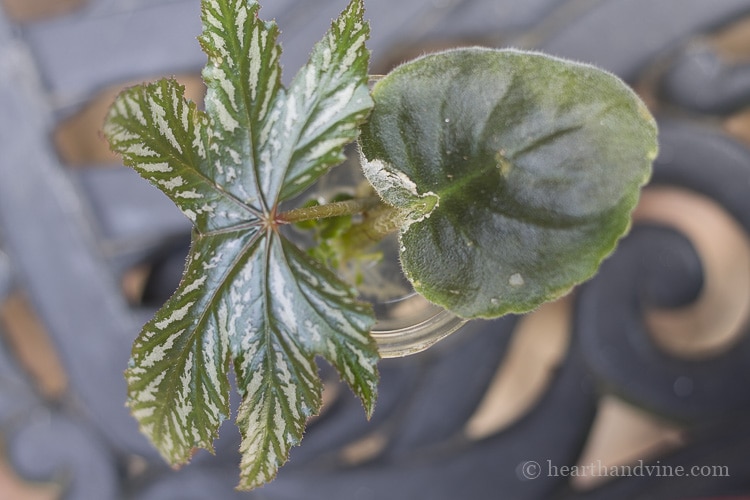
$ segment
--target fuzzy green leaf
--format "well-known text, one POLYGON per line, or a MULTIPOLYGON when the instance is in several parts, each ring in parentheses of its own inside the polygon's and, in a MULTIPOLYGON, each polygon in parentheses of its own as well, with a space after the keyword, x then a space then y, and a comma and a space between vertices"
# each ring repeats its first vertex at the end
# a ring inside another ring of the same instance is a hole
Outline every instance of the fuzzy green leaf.
POLYGON ((281 86, 276 24, 259 20, 257 2, 250 0, 203 0, 202 5, 204 31, 199 40, 209 59, 203 74, 208 88, 205 113, 184 99, 184 89, 171 79, 135 87, 119 95, 108 115, 104 131, 112 147, 133 168, 167 194, 195 224, 191 248, 184 276, 176 292, 139 334, 126 375, 129 387, 129 404, 142 429, 172 465, 188 461, 195 447, 211 448, 221 422, 228 417, 228 366, 232 362, 242 400, 237 422, 243 437, 240 488, 254 488, 273 478, 292 446, 300 442, 306 419, 320 410, 322 385, 313 359, 319 355, 331 362, 362 401, 369 416, 373 410, 377 389, 377 348, 368 333, 374 320, 370 306, 357 302, 355 291, 284 238, 275 219, 279 203, 297 194, 343 158, 343 145, 354 140, 372 105, 366 85, 369 54, 364 45, 370 29, 363 21, 362 0, 353 0, 322 41, 316 45, 308 64, 302 68, 288 90, 281 86))
POLYGON ((629 226, 630 216, 642 186, 648 180, 657 150, 655 122, 641 101, 617 77, 592 67, 534 53, 473 48, 451 51, 425 57, 399 67, 377 84, 373 91, 376 107, 360 138, 365 174, 385 201, 403 210, 406 222, 401 230, 401 260, 405 273, 419 293, 463 317, 494 317, 511 312, 525 312, 568 292, 576 284, 590 277, 629 226))

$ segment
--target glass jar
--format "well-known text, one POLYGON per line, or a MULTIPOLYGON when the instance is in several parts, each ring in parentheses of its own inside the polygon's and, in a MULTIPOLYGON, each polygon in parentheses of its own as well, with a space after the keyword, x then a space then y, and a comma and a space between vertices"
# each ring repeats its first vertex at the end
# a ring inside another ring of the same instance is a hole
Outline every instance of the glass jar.
MULTIPOLYGON (((398 235, 393 232, 367 249, 367 253, 378 257, 344 265, 339 270, 340 277, 350 283, 355 283, 361 300, 371 303, 375 312, 376 323, 370 332, 377 343, 381 357, 386 358, 401 357, 421 352, 461 328, 467 321, 440 307, 431 303, 415 291, 402 273, 398 251, 398 235)), ((364 191, 371 195, 369 185, 363 175, 355 154, 350 154, 350 159, 344 164, 336 167, 320 179, 302 201, 314 199, 322 205, 342 196, 362 197, 364 191)), ((310 244, 302 234, 291 238, 304 245, 310 244)))

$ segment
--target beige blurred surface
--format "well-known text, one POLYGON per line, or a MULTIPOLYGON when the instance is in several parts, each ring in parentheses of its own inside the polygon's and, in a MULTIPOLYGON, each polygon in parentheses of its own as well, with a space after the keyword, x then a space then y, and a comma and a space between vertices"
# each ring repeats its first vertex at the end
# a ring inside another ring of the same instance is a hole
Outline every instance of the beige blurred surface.
POLYGON ((71 12, 85 4, 87 0, 0 0, 0 5, 12 20, 20 23, 37 21, 51 18, 71 12))

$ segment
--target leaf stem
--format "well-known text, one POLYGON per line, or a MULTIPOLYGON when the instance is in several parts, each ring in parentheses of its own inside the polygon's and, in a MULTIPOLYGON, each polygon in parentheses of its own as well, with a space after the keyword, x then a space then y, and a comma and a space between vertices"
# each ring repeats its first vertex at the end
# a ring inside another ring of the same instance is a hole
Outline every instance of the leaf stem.
POLYGON ((379 241, 389 234, 395 232, 403 225, 404 219, 402 211, 385 203, 381 203, 373 209, 367 212, 362 222, 351 226, 342 238, 348 248, 353 249, 360 249, 365 248, 379 241))
POLYGON ((366 212, 384 204, 378 196, 370 196, 372 197, 359 198, 309 207, 302 207, 283 212, 276 217, 277 224, 287 224, 320 219, 366 212))
POLYGON ((371 196, 307 207, 296 208, 279 214, 275 219, 277 224, 288 224, 347 215, 361 214, 362 218, 360 222, 353 224, 340 236, 340 240, 347 249, 347 253, 354 253, 367 248, 383 239, 387 235, 396 231, 403 225, 404 217, 402 211, 385 203, 378 196, 371 196))

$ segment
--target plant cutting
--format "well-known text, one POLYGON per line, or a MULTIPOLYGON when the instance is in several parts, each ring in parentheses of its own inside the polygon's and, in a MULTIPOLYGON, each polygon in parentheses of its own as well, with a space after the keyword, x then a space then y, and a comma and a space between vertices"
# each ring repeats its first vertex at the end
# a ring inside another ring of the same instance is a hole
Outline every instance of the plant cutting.
POLYGON ((172 465, 187 463, 196 447, 211 450, 220 424, 229 417, 230 365, 242 400, 235 420, 242 434, 239 488, 250 489, 270 481, 302 436, 306 420, 320 410, 322 386, 314 359, 319 356, 330 362, 361 401, 369 417, 376 401, 378 348, 370 333, 375 320, 371 305, 360 300, 355 284, 342 279, 335 264, 360 257, 375 240, 397 232, 402 269, 415 291, 462 318, 489 318, 528 311, 567 292, 591 276, 627 229, 641 187, 648 179, 657 148, 655 122, 636 95, 614 76, 592 67, 530 52, 471 48, 425 56, 397 68, 368 89, 368 29, 362 0, 352 0, 287 87, 282 86, 277 24, 260 20, 255 0, 203 0, 201 45, 209 59, 202 73, 207 87, 204 110, 184 99, 182 87, 171 78, 127 89, 113 102, 103 133, 124 161, 169 196, 194 224, 191 247, 179 288, 136 338, 127 372, 128 404, 143 431, 172 465), (363 173, 372 187, 364 196, 326 203, 293 205, 330 169, 344 160, 344 146, 358 139, 363 173), (293 225, 310 228, 326 251, 306 251, 290 239, 287 229, 293 225))

